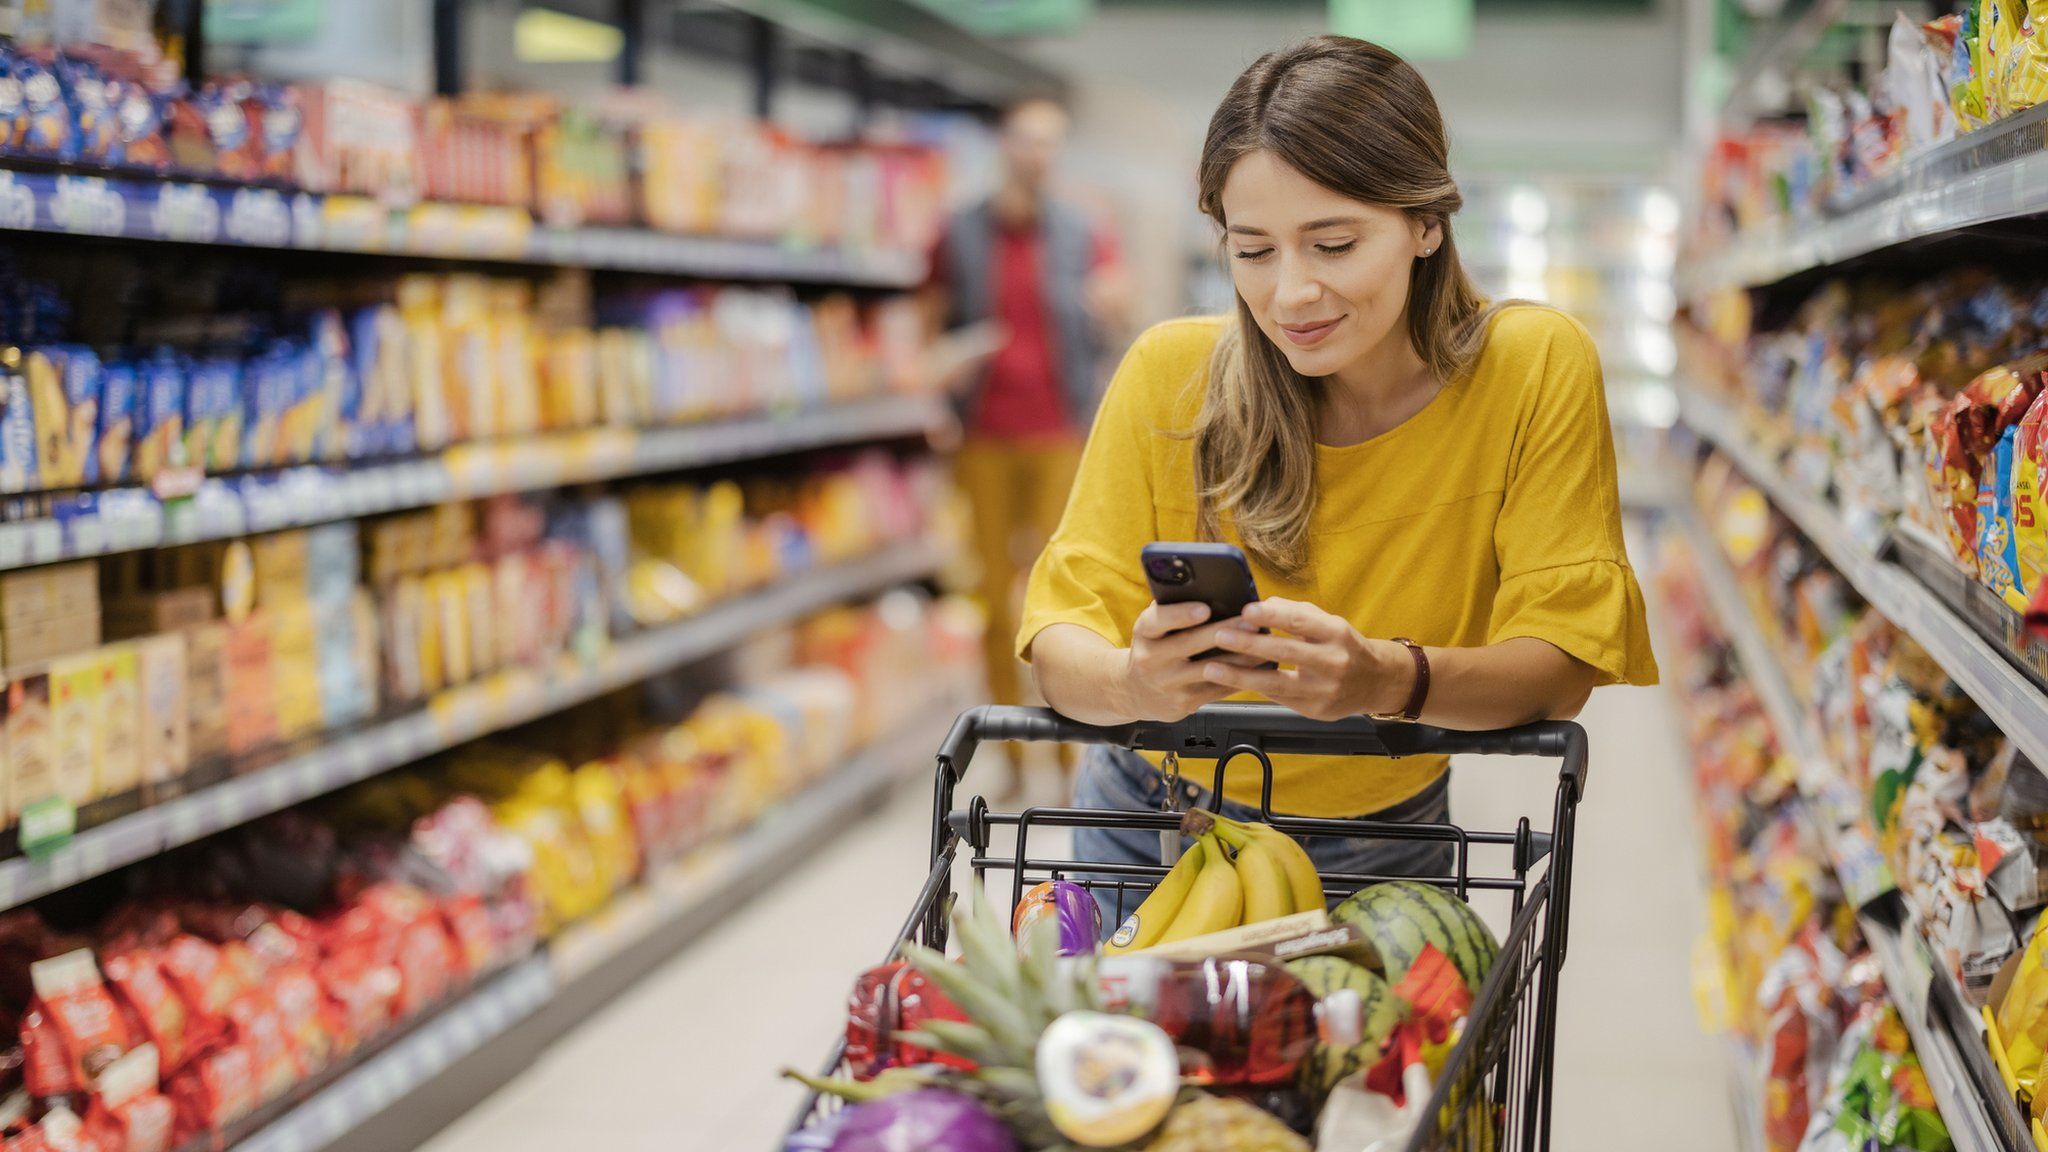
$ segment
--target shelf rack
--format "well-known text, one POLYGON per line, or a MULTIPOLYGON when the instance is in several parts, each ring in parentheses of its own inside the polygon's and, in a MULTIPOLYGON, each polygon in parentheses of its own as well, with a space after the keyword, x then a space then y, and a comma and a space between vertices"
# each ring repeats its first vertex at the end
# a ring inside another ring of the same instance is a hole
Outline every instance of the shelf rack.
POLYGON ((630 951, 659 937, 702 932, 731 904, 733 895, 757 891, 786 871, 793 856, 826 840, 848 812, 874 802, 900 783, 921 774, 957 711, 968 704, 964 692, 949 689, 912 711, 906 721, 745 831, 658 869, 598 914, 563 931, 535 953, 486 980, 352 1067, 317 1082, 225 1138, 235 1152, 317 1152, 350 1137, 467 1060, 483 1061, 496 1046, 532 1047, 556 1038, 574 1019, 551 1023, 541 1018, 550 1007, 583 995, 588 986, 611 978, 630 951))
MULTIPOLYGON (((1833 777, 1811 708, 1799 699, 1713 535, 1689 505, 1674 512, 1684 532, 1712 612, 1720 622, 1785 751, 1799 763, 1803 797, 1799 805, 1826 851, 1847 896, 1859 909, 1858 920, 1918 1054, 1941 1113, 1960 1152, 1989 1152, 2026 1145, 2010 1143, 2012 1108, 2002 1109, 1977 1086, 1972 1070, 1989 1067, 1991 1058, 1979 1035, 1953 1031, 1935 1012, 1934 980, 1949 980, 1946 968, 1931 963, 1916 925, 1895 925, 1897 899, 1873 892, 1871 856, 1876 852, 1854 826, 1844 827, 1840 805, 1811 782, 1833 777), (1980 1055, 1974 1058, 1961 1045, 1976 1041, 1980 1055)), ((2018 1138, 2027 1140, 2023 1123, 2018 1138)))
POLYGON ((601 660, 587 665, 568 658, 550 669, 515 668, 439 694, 427 706, 329 738, 301 754, 86 830, 49 855, 0 860, 0 908, 12 907, 239 825, 463 743, 556 712, 725 649, 754 633, 793 621, 846 600, 869 596, 934 573, 947 558, 940 548, 922 541, 845 565, 821 569, 711 608, 692 618, 617 641, 601 660))

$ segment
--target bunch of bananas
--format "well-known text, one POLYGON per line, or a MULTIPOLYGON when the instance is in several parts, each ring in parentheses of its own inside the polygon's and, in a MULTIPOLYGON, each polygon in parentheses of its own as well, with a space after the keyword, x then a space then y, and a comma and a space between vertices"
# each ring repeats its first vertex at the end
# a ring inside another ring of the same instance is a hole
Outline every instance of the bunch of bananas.
POLYGON ((1327 906, 1319 877, 1303 846, 1283 832, 1263 823, 1235 821, 1215 814, 1212 826, 1197 838, 1158 885, 1120 927, 1103 951, 1113 954, 1135 951, 1327 906))

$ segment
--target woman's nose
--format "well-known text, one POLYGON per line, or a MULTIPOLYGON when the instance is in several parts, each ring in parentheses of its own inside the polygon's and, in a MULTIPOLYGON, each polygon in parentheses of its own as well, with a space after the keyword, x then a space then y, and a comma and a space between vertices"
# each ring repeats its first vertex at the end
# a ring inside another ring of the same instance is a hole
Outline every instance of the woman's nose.
POLYGON ((1282 262, 1276 287, 1276 302, 1284 307, 1303 306, 1315 303, 1322 295, 1322 285, 1299 261, 1286 260, 1282 262))

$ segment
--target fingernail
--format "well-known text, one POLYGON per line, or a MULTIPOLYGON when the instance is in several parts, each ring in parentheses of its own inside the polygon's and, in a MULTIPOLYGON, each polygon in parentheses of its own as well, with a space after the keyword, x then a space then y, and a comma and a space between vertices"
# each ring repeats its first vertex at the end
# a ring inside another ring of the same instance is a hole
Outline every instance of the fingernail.
POLYGON ((1247 620, 1252 620, 1261 615, 1263 610, 1259 604, 1253 603, 1245 607, 1240 616, 1247 620))
POLYGON ((1204 665, 1203 671, 1205 679, 1212 681, 1221 681, 1223 677, 1223 669, 1221 664, 1211 662, 1204 665))
POLYGON ((1210 612, 1209 606, 1205 603, 1195 602, 1189 613, 1190 618, 1198 622, 1206 620, 1210 612))

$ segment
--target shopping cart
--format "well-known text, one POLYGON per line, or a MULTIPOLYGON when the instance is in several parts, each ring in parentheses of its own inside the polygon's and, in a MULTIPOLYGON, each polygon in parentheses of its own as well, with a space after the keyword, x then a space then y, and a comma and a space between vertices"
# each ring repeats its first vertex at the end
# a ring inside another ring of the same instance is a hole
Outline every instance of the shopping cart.
MULTIPOLYGON (((1009 874, 1012 905, 1028 884, 1058 877, 1135 902, 1168 871, 1165 866, 1123 865, 1039 857, 1030 850, 1031 832, 1048 828, 1175 829, 1180 814, 1040 806, 1016 813, 994 813, 980 795, 956 811, 954 795, 976 750, 985 741, 1101 743, 1216 762, 1209 804, 1219 805, 1224 771, 1239 756, 1253 757, 1262 767, 1261 818, 1296 836, 1443 842, 1451 846, 1455 866, 1448 875, 1415 877, 1323 873, 1325 893, 1334 900, 1383 880, 1403 878, 1432 882, 1465 897, 1474 890, 1507 892, 1512 920, 1499 957, 1477 994, 1461 1038, 1447 1059, 1408 1150, 1529 1151, 1548 1149, 1558 974, 1566 953, 1574 818, 1587 773, 1588 749, 1584 729, 1572 723, 1544 723, 1494 732, 1459 732, 1418 725, 1380 725, 1363 717, 1323 723, 1271 705, 1225 704, 1207 707, 1174 724, 1143 722, 1111 727, 1085 726, 1043 709, 983 705, 958 717, 937 755, 930 872, 886 960, 895 960, 904 940, 943 950, 947 940, 955 863, 964 844, 976 883, 987 886, 990 871, 1009 874), (1494 754, 1554 758, 1562 761, 1551 829, 1538 832, 1524 816, 1512 832, 1469 831, 1450 824, 1414 824, 1275 816, 1271 810, 1272 753, 1396 757, 1429 754, 1494 754), (1469 857, 1474 845, 1508 848, 1512 875, 1475 875, 1469 857), (992 832, 1014 827, 1016 841, 1006 856, 992 850, 992 832)), ((797 1116, 797 1127, 813 1122, 829 1104, 813 1093, 797 1116)), ((842 1074, 843 1039, 824 1068, 826 1078, 842 1074)))

